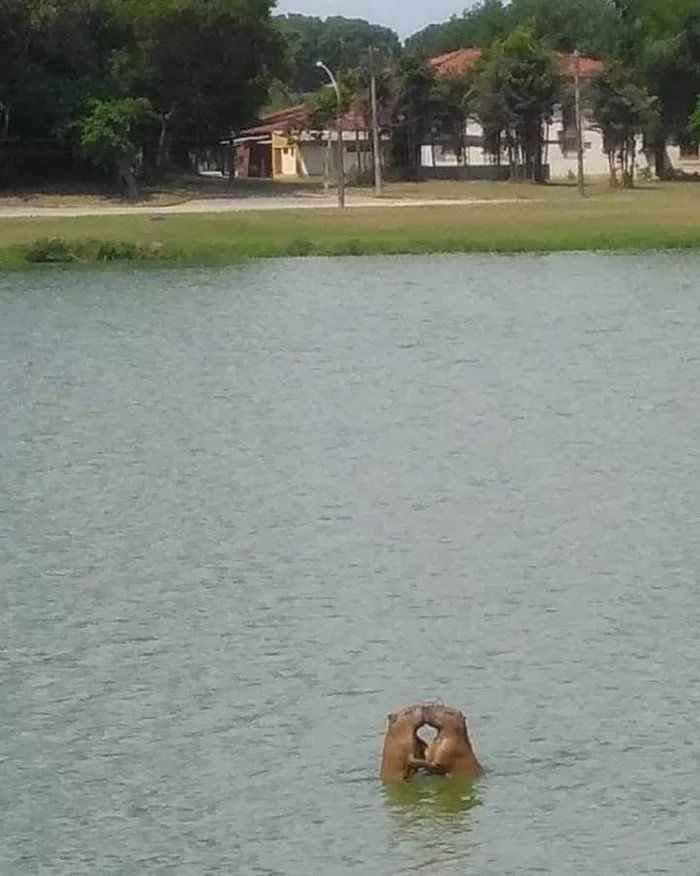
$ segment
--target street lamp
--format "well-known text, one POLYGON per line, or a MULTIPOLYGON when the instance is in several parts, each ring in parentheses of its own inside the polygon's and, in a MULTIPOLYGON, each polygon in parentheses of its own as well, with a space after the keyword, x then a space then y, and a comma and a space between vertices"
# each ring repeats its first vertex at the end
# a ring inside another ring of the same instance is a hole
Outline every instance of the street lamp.
POLYGON ((344 166, 343 143, 343 126, 342 103, 340 89, 337 81, 331 70, 320 60, 316 62, 316 66, 326 72, 335 91, 337 102, 337 122, 336 120, 338 135, 338 205, 341 209, 345 207, 345 181, 344 166))

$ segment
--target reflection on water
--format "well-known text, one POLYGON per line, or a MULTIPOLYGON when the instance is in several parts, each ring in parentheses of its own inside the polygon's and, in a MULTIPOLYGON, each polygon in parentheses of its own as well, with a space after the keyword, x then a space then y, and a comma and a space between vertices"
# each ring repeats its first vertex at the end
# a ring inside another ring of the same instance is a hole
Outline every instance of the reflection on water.
POLYGON ((409 781, 403 782, 387 783, 383 786, 385 803, 392 810, 398 810, 412 818, 417 817, 434 816, 438 817, 460 815, 481 804, 477 791, 477 783, 457 778, 436 776, 418 776, 409 781))
POLYGON ((477 787, 479 783, 468 782, 462 779, 433 776, 420 776, 406 782, 386 784, 383 789, 383 797, 391 832, 396 841, 410 843, 413 848, 412 859, 415 868, 434 867, 443 870, 451 860, 460 860, 465 864, 464 855, 469 853, 470 844, 467 838, 472 828, 472 817, 474 808, 481 805, 477 787))

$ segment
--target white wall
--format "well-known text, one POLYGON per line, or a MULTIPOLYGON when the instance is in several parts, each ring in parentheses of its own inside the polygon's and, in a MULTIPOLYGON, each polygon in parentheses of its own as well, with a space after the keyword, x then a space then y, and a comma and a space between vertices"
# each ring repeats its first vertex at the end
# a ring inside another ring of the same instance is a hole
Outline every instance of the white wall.
POLYGON ((297 172, 296 151, 294 146, 282 148, 281 167, 281 171, 284 176, 296 176, 297 172))
MULTIPOLYGON (((563 128, 561 112, 557 111, 549 128, 548 137, 547 161, 550 166, 550 178, 564 178, 577 172, 577 158, 574 144, 570 141, 563 143, 559 139, 563 128)), ((603 148, 602 134, 593 128, 590 121, 584 125, 583 137, 584 145, 584 171, 588 176, 608 175, 608 160, 603 148)), ((457 158, 448 145, 436 143, 434 147, 435 166, 440 167, 457 166, 457 158)), ((700 161, 686 160, 681 161, 679 147, 669 146, 667 152, 673 168, 681 168, 689 172, 700 171, 700 161)), ((480 147, 467 147, 465 154, 465 163, 475 165, 492 163, 489 156, 480 147)), ((427 167, 433 166, 433 149, 428 143, 421 146, 421 165, 427 167)), ((481 137, 482 131, 478 121, 469 118, 466 134, 481 137)), ((642 150, 642 141, 639 137, 637 160, 639 169, 649 166, 647 156, 642 150)), ((653 169, 653 159, 649 156, 653 169)))
POLYGON ((301 173, 304 176, 322 176, 324 172, 324 167, 326 148, 326 144, 319 142, 303 142, 299 144, 300 155, 301 173))
MULTIPOLYGON (((324 173, 325 161, 327 146, 326 142, 318 141, 314 142, 302 141, 299 145, 301 160, 301 172, 303 176, 317 176, 322 177, 324 173)), ((354 137, 351 142, 348 138, 344 138, 344 166, 346 173, 358 169, 358 159, 356 151, 350 152, 348 147, 354 143, 354 137)), ((337 172, 337 141, 332 142, 330 169, 332 176, 337 172)), ((366 153, 368 165, 371 165, 371 153, 366 153)))

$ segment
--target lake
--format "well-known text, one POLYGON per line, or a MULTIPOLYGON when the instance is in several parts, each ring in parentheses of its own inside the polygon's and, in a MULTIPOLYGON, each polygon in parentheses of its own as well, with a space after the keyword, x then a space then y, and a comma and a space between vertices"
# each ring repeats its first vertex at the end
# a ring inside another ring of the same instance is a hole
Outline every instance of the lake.
POLYGON ((700 644, 700 256, 690 254, 644 255, 559 254, 547 256, 474 256, 285 260, 214 269, 45 270, 0 275, 1 533, 4 569, 0 736, 3 874, 394 874, 694 874, 700 859, 700 644), (489 773, 471 789, 443 779, 421 780, 388 794, 376 779, 386 713, 400 705, 437 699, 465 710, 476 752, 489 773))

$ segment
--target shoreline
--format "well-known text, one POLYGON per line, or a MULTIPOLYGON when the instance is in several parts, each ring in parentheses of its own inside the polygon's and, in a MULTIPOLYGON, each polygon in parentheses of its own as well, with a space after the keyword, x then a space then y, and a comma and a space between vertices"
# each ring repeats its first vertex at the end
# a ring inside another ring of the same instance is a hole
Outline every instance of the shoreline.
MULTIPOLYGON (((222 265, 255 258, 463 253, 642 252, 665 250, 700 251, 700 186, 674 184, 645 189, 596 193, 582 200, 566 190, 528 189, 529 198, 487 197, 449 198, 353 198, 347 210, 340 210, 317 196, 298 198, 294 208, 287 207, 288 197, 269 206, 275 199, 232 199, 214 203, 207 200, 172 206, 92 209, 84 207, 29 208, 8 218, 0 200, 0 269, 32 269, 46 263, 89 264, 119 263, 174 265, 222 265), (254 202, 255 209, 240 205, 241 200, 254 202)), ((513 193, 502 187, 492 193, 505 196, 513 193)))
POLYGON ((50 267, 73 268, 105 268, 118 265, 145 268, 220 267, 237 265, 247 262, 294 258, 321 258, 428 255, 531 255, 596 253, 610 255, 643 255, 651 253, 700 253, 700 233, 688 238, 679 237, 660 240, 624 239, 590 239, 581 244, 570 241, 521 243, 517 242, 470 243, 465 241, 445 242, 417 241, 411 244, 394 246, 350 239, 329 245, 303 240, 286 245, 235 249, 204 253, 183 249, 167 249, 154 253, 126 250, 124 241, 109 241, 113 248, 107 256, 102 255, 92 240, 75 241, 67 257, 50 257, 36 260, 27 259, 29 247, 10 247, 0 250, 0 272, 40 271, 50 267))

